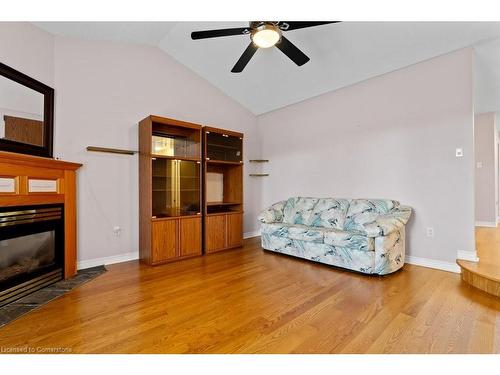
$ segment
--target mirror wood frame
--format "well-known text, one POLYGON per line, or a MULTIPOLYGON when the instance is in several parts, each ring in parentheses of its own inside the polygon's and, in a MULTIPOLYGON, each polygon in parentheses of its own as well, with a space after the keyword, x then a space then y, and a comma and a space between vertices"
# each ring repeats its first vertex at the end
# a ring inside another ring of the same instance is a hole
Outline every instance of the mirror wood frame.
POLYGON ((53 130, 54 108, 54 89, 0 62, 0 75, 40 93, 44 96, 43 147, 5 139, 0 139, 0 151, 7 151, 32 155, 53 158, 53 130))

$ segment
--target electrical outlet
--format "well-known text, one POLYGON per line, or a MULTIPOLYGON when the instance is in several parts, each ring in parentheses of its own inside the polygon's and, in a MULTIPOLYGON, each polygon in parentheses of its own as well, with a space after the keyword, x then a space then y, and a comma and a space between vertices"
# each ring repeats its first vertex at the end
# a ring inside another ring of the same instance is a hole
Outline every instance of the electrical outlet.
POLYGON ((430 227, 429 227, 427 228, 426 229, 426 233, 427 237, 432 237, 430 238, 434 237, 434 228, 430 227))
POLYGON ((114 235, 118 237, 119 235, 120 237, 121 231, 121 227, 119 226, 115 226, 114 225, 113 230, 114 235))

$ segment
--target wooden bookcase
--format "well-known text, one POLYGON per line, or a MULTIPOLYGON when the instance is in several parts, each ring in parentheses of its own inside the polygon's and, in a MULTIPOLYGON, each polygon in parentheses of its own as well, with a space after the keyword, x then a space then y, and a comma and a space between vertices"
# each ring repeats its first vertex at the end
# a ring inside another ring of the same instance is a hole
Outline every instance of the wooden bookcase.
POLYGON ((146 264, 154 265, 202 254, 202 138, 202 126, 195 124, 157 116, 149 116, 139 123, 139 209, 140 223, 139 228, 140 260, 146 264))
POLYGON ((210 127, 203 127, 203 178, 204 242, 205 253, 213 253, 219 251, 241 246, 243 237, 243 134, 227 130, 210 127))

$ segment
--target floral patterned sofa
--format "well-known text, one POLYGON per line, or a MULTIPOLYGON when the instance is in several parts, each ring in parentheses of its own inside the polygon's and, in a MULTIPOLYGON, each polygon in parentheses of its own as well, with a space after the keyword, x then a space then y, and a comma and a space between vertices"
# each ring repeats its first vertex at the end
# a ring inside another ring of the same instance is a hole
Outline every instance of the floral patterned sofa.
POLYGON ((351 199, 294 197, 277 203, 260 213, 262 247, 267 250, 303 258, 364 273, 384 275, 394 272, 404 266, 405 252, 405 225, 411 216, 411 208, 393 200, 371 199, 351 199))

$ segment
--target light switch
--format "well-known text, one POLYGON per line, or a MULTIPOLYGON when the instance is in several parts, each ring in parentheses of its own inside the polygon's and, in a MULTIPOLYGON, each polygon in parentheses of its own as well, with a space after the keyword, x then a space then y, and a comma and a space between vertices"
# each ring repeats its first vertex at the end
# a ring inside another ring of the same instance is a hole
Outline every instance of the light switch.
POLYGON ((426 233, 427 237, 431 237, 430 238, 434 237, 434 229, 433 227, 429 227, 427 228, 426 229, 426 233))
POLYGON ((456 148, 456 157, 463 157, 463 149, 461 148, 456 148))
POLYGON ((477 168, 480 169, 478 168, 483 168, 483 163, 481 162, 477 162, 476 165, 477 168))

